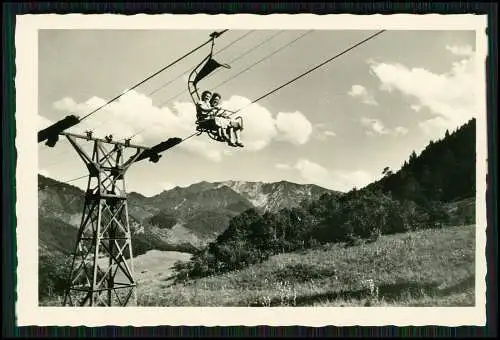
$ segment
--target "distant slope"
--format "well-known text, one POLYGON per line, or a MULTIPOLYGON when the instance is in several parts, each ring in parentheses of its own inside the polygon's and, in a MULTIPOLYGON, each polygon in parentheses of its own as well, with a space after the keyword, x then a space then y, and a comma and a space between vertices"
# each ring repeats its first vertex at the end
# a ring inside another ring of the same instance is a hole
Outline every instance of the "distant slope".
POLYGON ((76 227, 80 225, 81 213, 83 208, 84 194, 82 190, 74 186, 57 181, 38 174, 38 213, 40 217, 47 218, 58 219, 76 227))
MULTIPOLYGON (((140 254, 151 249, 189 251, 201 248, 213 240, 228 227, 230 220, 241 213, 256 206, 263 211, 274 211, 283 207, 294 206, 318 197, 323 193, 332 191, 313 185, 303 185, 287 182, 270 183, 229 181, 212 183, 208 182, 200 182, 184 188, 178 187, 161 193, 152 197, 147 197, 136 192, 128 193, 128 207, 136 252, 140 254)), ((53 239, 52 246, 68 243, 66 232, 59 233, 57 228, 67 224, 79 228, 84 200, 84 193, 80 188, 39 175, 39 211, 40 225, 44 227, 43 243, 53 239)))
POLYGON ((340 195, 341 193, 326 189, 313 184, 298 184, 285 181, 270 183, 235 181, 228 181, 226 182, 214 183, 220 186, 225 186, 229 187, 246 198, 252 203, 254 207, 258 208, 264 212, 276 212, 284 208, 288 208, 298 206, 306 202, 312 201, 320 197, 322 194, 329 193, 340 195))
POLYGON ((41 217, 39 220, 39 247, 51 251, 57 251, 63 254, 68 255, 72 253, 74 248, 77 237, 77 228, 57 218, 50 218, 41 217))

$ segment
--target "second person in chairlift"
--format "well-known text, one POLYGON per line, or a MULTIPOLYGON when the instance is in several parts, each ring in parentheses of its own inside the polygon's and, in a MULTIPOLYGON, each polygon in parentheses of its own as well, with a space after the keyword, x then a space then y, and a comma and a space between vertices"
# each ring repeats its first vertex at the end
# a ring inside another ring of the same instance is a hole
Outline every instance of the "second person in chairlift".
POLYGON ((215 110, 215 121, 216 125, 221 129, 222 134, 226 139, 230 146, 235 146, 244 147, 240 140, 240 134, 243 127, 241 121, 236 119, 232 119, 225 115, 225 110, 220 108, 221 95, 215 92, 210 99, 210 103, 211 107, 215 110), (229 133, 229 136, 226 135, 229 133))

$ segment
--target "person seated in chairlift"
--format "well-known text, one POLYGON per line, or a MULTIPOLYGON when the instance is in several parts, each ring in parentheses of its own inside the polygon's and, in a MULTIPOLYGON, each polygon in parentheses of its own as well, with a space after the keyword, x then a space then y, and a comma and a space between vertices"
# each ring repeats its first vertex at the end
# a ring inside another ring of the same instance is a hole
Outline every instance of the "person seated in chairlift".
POLYGON ((212 95, 211 91, 206 90, 201 93, 201 100, 196 104, 197 116, 197 123, 201 126, 206 128, 211 129, 215 126, 219 131, 219 135, 224 138, 225 142, 230 140, 230 136, 227 134, 226 129, 222 129, 220 126, 221 122, 217 119, 214 118, 218 110, 217 108, 212 107, 211 101, 212 95), (216 124, 218 120, 219 124, 216 124))
POLYGON ((210 114, 213 109, 210 103, 210 101, 212 94, 210 91, 206 90, 207 91, 203 91, 201 95, 201 99, 196 105, 197 121, 202 121, 211 118, 210 114))
POLYGON ((240 132, 243 128, 241 122, 235 119, 231 119, 231 118, 225 115, 225 110, 220 107, 221 95, 217 93, 214 93, 211 98, 210 103, 215 112, 215 123, 219 128, 220 133, 226 140, 230 146, 237 146, 241 147, 245 146, 240 142, 240 132), (233 135, 234 137, 234 144, 233 141, 233 135))

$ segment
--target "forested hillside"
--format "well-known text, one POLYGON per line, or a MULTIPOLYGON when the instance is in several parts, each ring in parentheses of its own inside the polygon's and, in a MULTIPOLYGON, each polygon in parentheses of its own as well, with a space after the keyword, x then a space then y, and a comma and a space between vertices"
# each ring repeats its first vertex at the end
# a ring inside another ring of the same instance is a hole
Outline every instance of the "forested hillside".
POLYGON ((318 244, 330 242, 343 243, 347 246, 374 241, 381 235, 433 228, 439 228, 454 224, 460 225, 474 223, 474 210, 464 205, 449 205, 455 200, 466 198, 473 199, 475 194, 475 119, 451 133, 447 132, 441 140, 429 144, 419 156, 413 152, 400 170, 393 174, 388 168, 384 169, 385 177, 359 190, 354 189, 343 195, 325 193, 317 200, 306 202, 300 206, 262 214, 257 209, 250 209, 232 219, 227 229, 213 242, 209 246, 195 254, 189 263, 177 263, 179 273, 177 279, 182 280, 227 272, 263 261, 273 255, 313 247, 318 244))

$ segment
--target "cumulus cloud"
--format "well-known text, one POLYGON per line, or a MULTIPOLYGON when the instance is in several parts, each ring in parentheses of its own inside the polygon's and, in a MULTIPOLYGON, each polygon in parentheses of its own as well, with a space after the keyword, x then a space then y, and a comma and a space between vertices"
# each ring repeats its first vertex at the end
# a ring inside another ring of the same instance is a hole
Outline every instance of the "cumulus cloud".
POLYGON ((399 126, 393 129, 389 129, 385 127, 383 123, 378 119, 363 117, 360 120, 362 125, 369 129, 364 132, 368 135, 374 136, 375 135, 391 135, 396 136, 401 135, 405 135, 409 132, 406 128, 399 126))
MULTIPOLYGON (((134 135, 133 142, 138 144, 153 145, 172 137, 178 137, 183 138, 189 136, 195 132, 195 106, 190 102, 176 102, 170 107, 159 107, 154 105, 151 98, 135 91, 129 91, 118 100, 106 106, 99 111, 68 131, 80 134, 86 130, 92 130, 96 136, 113 135, 114 141, 134 135)), ((265 107, 257 104, 250 105, 250 100, 240 96, 234 96, 222 102, 222 106, 232 111, 245 107, 237 116, 241 115, 244 120, 244 129, 242 133, 242 139, 245 145, 244 149, 237 149, 241 152, 261 150, 266 147, 274 140, 279 140, 297 144, 303 144, 307 142, 312 130, 311 125, 305 116, 299 112, 287 113, 279 112, 275 118, 265 107)), ((191 138, 178 146, 184 150, 199 155, 216 162, 221 161, 224 156, 233 153, 225 143, 213 142, 207 135, 202 135, 191 138)), ((72 112, 81 117, 104 104, 105 100, 97 97, 93 97, 83 103, 77 103, 71 98, 66 97, 54 103, 52 107, 62 112, 72 112)))
POLYGON ((436 74, 424 68, 409 68, 402 64, 382 63, 371 62, 371 72, 381 81, 381 89, 390 92, 397 91, 417 102, 411 103, 411 108, 417 112, 425 107, 436 116, 426 121, 422 121, 420 125, 425 132, 435 133, 443 128, 454 129, 477 115, 479 97, 473 84, 477 83, 477 77, 475 67, 475 58, 471 47, 447 47, 450 52, 462 57, 459 61, 452 63, 450 71, 442 74, 436 74))
POLYGON ((258 104, 248 105, 252 102, 249 99, 238 96, 233 96, 228 100, 223 102, 221 105, 229 110, 235 111, 243 107, 245 109, 232 117, 242 116, 244 123, 244 129, 242 133, 246 149, 252 151, 257 151, 266 147, 277 137, 278 133, 275 121, 270 111, 258 104))
POLYGON ((353 85, 348 93, 349 95, 353 97, 360 98, 364 104, 371 105, 378 105, 378 103, 373 96, 373 95, 369 94, 366 88, 360 85, 353 85))
POLYGON ((406 135, 408 133, 408 129, 404 128, 406 127, 397 126, 394 130, 394 133, 397 135, 406 135))
POLYGON ((327 183, 329 179, 329 173, 327 169, 320 165, 316 163, 310 161, 306 159, 299 159, 295 165, 295 168, 299 171, 301 175, 305 180, 317 183, 327 183))
POLYGON ((329 138, 337 136, 335 135, 337 134, 333 131, 329 130, 325 123, 318 123, 313 126, 314 133, 314 137, 322 141, 324 141, 328 139, 329 138))
POLYGON ((312 132, 312 125, 303 114, 299 112, 287 113, 280 112, 277 116, 276 121, 276 126, 279 133, 278 135, 281 140, 288 141, 295 144, 304 144, 308 141, 310 136, 312 132))
POLYGON ((444 134, 448 127, 448 121, 441 117, 436 117, 431 119, 423 121, 419 123, 420 128, 424 131, 427 135, 440 136, 444 134))
POLYGON ((345 192, 350 190, 355 187, 357 188, 361 188, 374 181, 375 179, 371 174, 365 171, 359 170, 350 171, 346 170, 330 170, 319 164, 306 159, 300 159, 293 164, 276 164, 275 166, 281 169, 288 170, 293 170, 297 171, 303 183, 315 184, 326 188, 345 192))
POLYGON ((466 45, 460 46, 456 45, 450 46, 451 45, 446 45, 445 48, 453 54, 459 56, 466 56, 468 57, 473 55, 475 53, 470 45, 466 45))
POLYGON ((422 106, 413 104, 413 105, 410 106, 412 110, 416 111, 414 112, 419 112, 422 108, 422 106))

